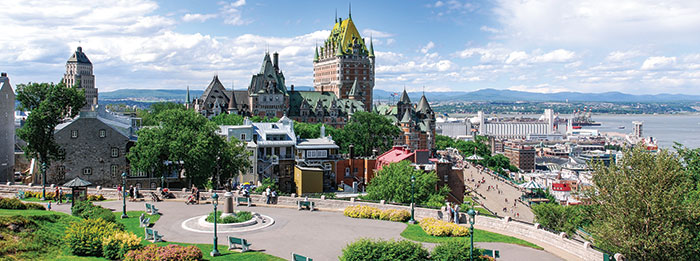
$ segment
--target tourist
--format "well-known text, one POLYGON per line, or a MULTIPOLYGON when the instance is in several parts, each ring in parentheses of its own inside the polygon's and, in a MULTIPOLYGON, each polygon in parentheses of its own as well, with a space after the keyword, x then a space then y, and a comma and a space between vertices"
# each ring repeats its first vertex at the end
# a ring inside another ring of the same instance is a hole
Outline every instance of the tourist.
POLYGON ((277 194, 275 190, 272 190, 271 195, 273 204, 276 204, 277 202, 277 194))
POLYGON ((58 199, 59 195, 59 188, 57 187, 55 188, 54 197, 53 197, 55 201, 56 199, 58 203, 57 197, 58 199))
POLYGON ((516 217, 519 218, 519 213, 520 212, 516 213, 516 217))
POLYGON ((47 208, 50 212, 51 208, 51 205, 52 201, 50 200, 47 205, 47 208))
POLYGON ((121 200, 123 195, 122 190, 122 186, 120 185, 117 186, 118 199, 121 200))
POLYGON ((453 222, 454 209, 452 207, 449 202, 446 203, 446 207, 448 218, 448 222, 453 222))
POLYGON ((131 201, 135 200, 134 199, 134 189, 133 185, 130 185, 130 186, 129 190, 128 195, 131 201))
POLYGON ((266 199, 266 204, 271 204, 271 191, 270 186, 267 186, 266 191, 265 189, 266 199))
POLYGON ((59 187, 58 201, 60 205, 61 204, 62 204, 63 191, 61 187, 59 187))
POLYGON ((139 197, 138 187, 134 187, 134 200, 138 199, 139 197))
POLYGON ((459 214, 460 206, 457 204, 455 204, 454 209, 454 222, 455 224, 459 224, 460 223, 459 218, 459 214))

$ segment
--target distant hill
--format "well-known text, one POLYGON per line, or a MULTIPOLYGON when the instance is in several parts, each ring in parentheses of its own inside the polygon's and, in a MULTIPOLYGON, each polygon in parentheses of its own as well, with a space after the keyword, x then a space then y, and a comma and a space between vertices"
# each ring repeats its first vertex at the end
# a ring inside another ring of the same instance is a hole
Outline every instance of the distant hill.
MULTIPOLYGON (((552 93, 538 93, 508 90, 484 89, 470 92, 424 92, 430 102, 447 101, 490 101, 494 102, 531 101, 537 102, 554 101, 563 102, 567 100, 571 102, 691 102, 700 101, 700 95, 663 94, 649 95, 636 95, 617 92, 595 93, 566 92, 552 93)), ((122 89, 110 92, 103 92, 99 93, 99 99, 106 102, 123 101, 135 101, 145 103, 163 101, 185 102, 186 90, 154 90, 132 89, 122 89)), ((398 95, 392 98, 393 92, 378 89, 374 89, 374 100, 398 100, 398 95)), ((416 103, 419 99, 423 92, 409 92, 409 97, 416 103)), ((190 98, 196 98, 202 96, 203 90, 190 90, 190 98)), ((295 86, 295 90, 314 90, 309 86, 295 86)))
MULTIPOLYGON (((502 101, 506 102, 519 101, 531 101, 540 102, 549 101, 592 102, 689 102, 700 101, 700 95, 665 94, 647 95, 639 95, 627 94, 619 92, 591 93, 569 92, 547 93, 539 93, 507 90, 484 89, 470 92, 424 92, 430 102, 445 101, 502 101)), ((374 99, 391 100, 392 92, 376 89, 374 91, 374 99)), ((412 101, 417 102, 420 98, 423 92, 409 92, 408 94, 412 101)), ((398 100, 398 95, 392 99, 398 100)))

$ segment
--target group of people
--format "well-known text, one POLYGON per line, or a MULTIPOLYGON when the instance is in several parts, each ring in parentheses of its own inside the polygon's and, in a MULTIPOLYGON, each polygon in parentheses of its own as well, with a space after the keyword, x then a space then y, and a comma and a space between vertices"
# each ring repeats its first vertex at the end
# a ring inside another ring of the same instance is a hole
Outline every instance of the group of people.
POLYGON ((198 188, 194 185, 192 185, 191 192, 186 201, 186 204, 199 204, 200 202, 200 192, 198 188))
POLYGON ((135 201, 136 198, 138 198, 138 188, 130 185, 129 190, 127 191, 122 192, 124 188, 120 185, 117 186, 118 198, 121 199, 122 199, 122 197, 125 193, 129 192, 128 193, 127 195, 130 201, 135 201))
POLYGON ((266 197, 266 204, 274 204, 278 201, 276 201, 277 197, 277 192, 269 186, 268 185, 264 193, 266 197))
POLYGON ((454 203, 446 202, 446 206, 444 208, 445 215, 450 223, 454 222, 455 224, 459 224, 459 214, 460 208, 459 204, 454 203))

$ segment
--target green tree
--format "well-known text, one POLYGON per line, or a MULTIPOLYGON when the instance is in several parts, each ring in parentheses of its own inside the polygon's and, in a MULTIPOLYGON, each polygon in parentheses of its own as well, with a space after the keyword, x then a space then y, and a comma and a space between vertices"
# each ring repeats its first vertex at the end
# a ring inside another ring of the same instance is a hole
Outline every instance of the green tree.
POLYGON ((334 139, 341 149, 341 152, 347 153, 349 145, 353 143, 355 150, 355 154, 359 156, 371 156, 373 148, 381 152, 391 149, 395 138, 399 136, 401 132, 399 128, 393 124, 390 120, 385 117, 375 113, 365 112, 356 112, 345 126, 341 132, 331 132, 334 139))
POLYGON ((218 125, 242 125, 244 121, 244 117, 236 114, 227 114, 223 113, 218 115, 211 118, 211 121, 215 122, 218 125))
POLYGON ((198 186, 204 185, 217 173, 226 178, 236 175, 237 171, 249 167, 248 156, 240 144, 233 145, 236 142, 226 142, 224 138, 216 135, 217 125, 194 111, 190 110, 171 109, 159 113, 155 119, 159 123, 159 127, 144 128, 139 131, 139 138, 135 146, 131 148, 128 157, 133 167, 137 170, 155 173, 163 173, 169 169, 164 163, 165 160, 175 163, 170 166, 179 171, 184 170, 186 178, 192 183, 198 186))
POLYGON ((693 167, 684 166, 681 160, 685 154, 680 157, 664 149, 654 153, 647 152, 641 145, 624 151, 624 155, 617 164, 611 164, 607 167, 599 163, 595 167, 593 178, 593 188, 589 194, 593 204, 597 205, 590 228, 595 243, 601 248, 621 253, 630 260, 692 260, 700 256, 700 226, 697 220, 700 216, 700 202, 697 191, 697 183, 694 178, 697 174, 690 171, 693 167))
POLYGON ((572 235, 576 232, 578 228, 584 228, 592 223, 591 217, 594 206, 577 205, 573 206, 563 206, 557 203, 544 203, 540 204, 532 205, 532 210, 535 215, 535 220, 544 227, 557 231, 566 232, 572 235))
POLYGON ((150 105, 148 110, 138 110, 137 114, 142 120, 142 126, 157 126, 159 123, 156 117, 161 113, 168 110, 185 110, 184 105, 178 103, 172 102, 157 102, 159 103, 154 103, 150 105))
POLYGON ((449 191, 448 187, 437 189, 438 178, 434 171, 426 172, 411 166, 409 161, 402 161, 387 165, 375 173, 375 177, 371 181, 367 188, 367 198, 373 200, 385 200, 389 202, 406 203, 411 203, 411 176, 415 176, 415 202, 418 204, 427 204, 440 206, 444 203, 445 197, 449 191))
POLYGON ((218 152, 217 170, 218 170, 217 182, 220 187, 223 181, 227 181, 235 177, 242 172, 246 172, 251 165, 250 158, 251 153, 246 148, 245 143, 233 137, 229 142, 222 139, 221 147, 218 152))
MULTIPOLYGON (((40 83, 18 84, 16 99, 20 104, 18 109, 31 112, 27 118, 23 127, 17 130, 17 136, 28 143, 23 149, 27 158, 37 158, 42 165, 41 171, 42 175, 42 182, 45 187, 45 166, 49 165, 52 160, 60 160, 63 156, 59 151, 60 146, 56 143, 53 135, 55 127, 64 120, 75 117, 86 103, 85 98, 84 91, 73 87, 68 87, 62 82, 58 84, 48 83, 40 83)), ((43 193, 41 197, 46 197, 43 193)))
POLYGON ((447 136, 441 135, 436 135, 435 144, 436 149, 439 150, 443 150, 450 147, 455 148, 455 141, 451 138, 447 136))

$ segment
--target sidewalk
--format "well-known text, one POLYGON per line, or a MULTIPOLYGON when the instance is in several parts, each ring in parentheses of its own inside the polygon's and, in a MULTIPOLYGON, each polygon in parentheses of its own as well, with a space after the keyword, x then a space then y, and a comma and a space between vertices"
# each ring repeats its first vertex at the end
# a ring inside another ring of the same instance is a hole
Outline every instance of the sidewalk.
POLYGON ((464 174, 467 187, 473 189, 485 198, 479 197, 479 201, 492 211, 496 212, 498 216, 509 216, 513 219, 534 223, 534 215, 529 207, 524 204, 519 202, 514 205, 515 199, 520 199, 522 192, 510 185, 488 174, 482 172, 478 169, 474 167, 464 168, 464 174), (485 183, 478 184, 482 179, 485 183), (487 189, 490 185, 493 189, 487 189), (475 182, 470 182, 473 178, 475 182), (504 213, 504 208, 508 209, 504 213), (499 189, 495 189, 497 185, 499 189))

